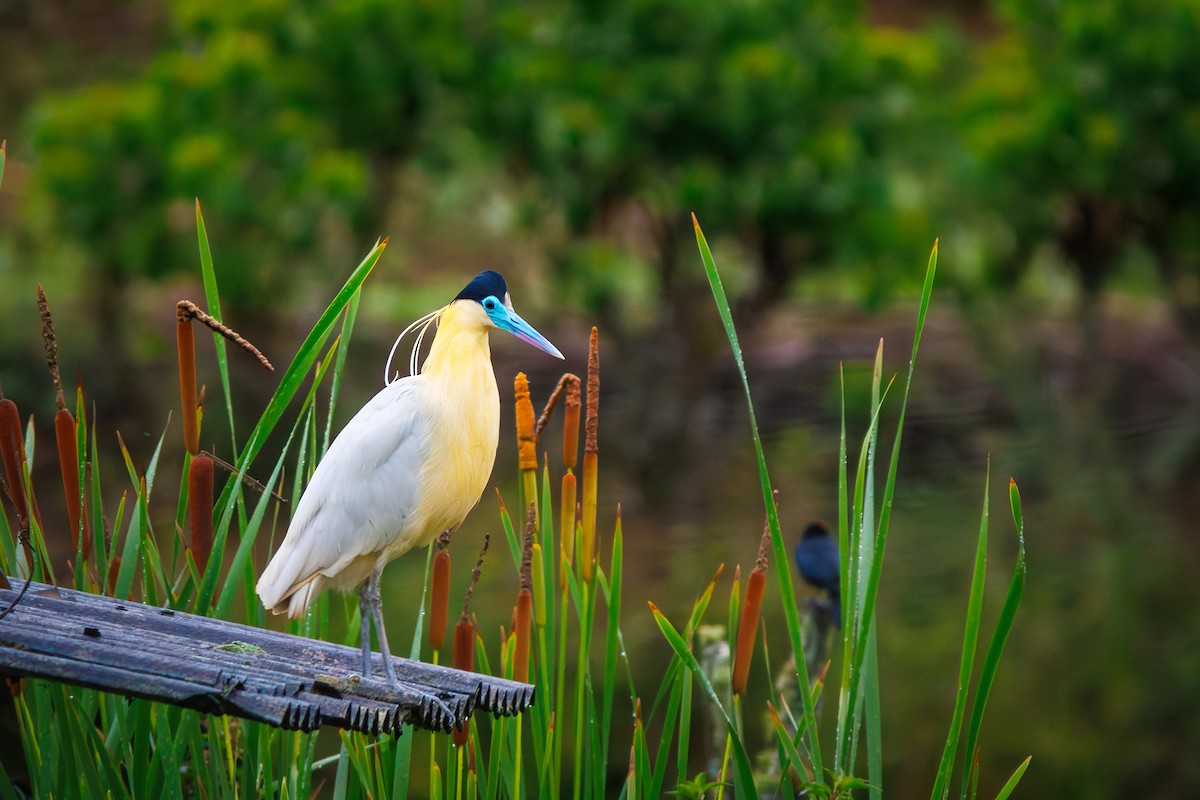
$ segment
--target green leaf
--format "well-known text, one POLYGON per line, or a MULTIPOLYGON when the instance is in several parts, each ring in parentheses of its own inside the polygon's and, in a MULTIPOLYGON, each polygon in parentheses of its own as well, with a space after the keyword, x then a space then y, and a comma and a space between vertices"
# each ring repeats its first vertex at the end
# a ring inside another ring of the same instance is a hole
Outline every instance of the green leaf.
POLYGON ((757 796, 753 778, 753 772, 748 755, 737 734, 736 729, 712 685, 684 639, 675 629, 666 617, 650 602, 650 607, 656 623, 677 655, 689 669, 692 675, 699 680, 714 705, 720 712, 726 724, 734 756, 734 785, 738 797, 748 800, 757 796))
MULTIPOLYGON (((989 510, 990 462, 985 482, 983 505, 963 641, 958 686, 948 735, 931 794, 934 799, 948 797, 949 784, 957 751, 973 667, 983 602, 983 594, 986 572, 987 540, 989 510)), ((969 762, 972 756, 969 750, 964 756, 969 762)))
POLYGON ((1002 788, 998 794, 996 800, 1006 800, 1012 794, 1027 768, 1031 762, 1032 756, 1028 756, 1018 767, 1010 778, 1002 788))
MULTIPOLYGON (((222 549, 234 513, 237 507, 241 484, 249 468, 295 396, 320 355, 320 349, 328 337, 335 322, 377 263, 387 245, 386 239, 377 243, 354 271, 322 314, 304 341, 281 379, 280 383, 251 434, 238 460, 238 470, 227 482, 215 507, 223 510, 214 538, 214 554, 218 553, 218 542, 222 549)), ((219 569, 209 569, 204 576, 195 607, 195 613, 206 614, 211 603, 219 569)))
MULTIPOLYGON (((201 271, 206 300, 207 312, 215 321, 222 322, 220 299, 212 256, 199 200, 196 198, 195 211, 201 271)), ((237 461, 238 453, 231 387, 228 370, 227 344, 224 336, 214 331, 213 336, 219 373, 228 417, 233 461, 237 461)))
MULTIPOLYGON (((1026 575, 1026 567, 1023 518, 1019 493, 1016 482, 1010 478, 1010 501, 1018 538, 1018 558, 1011 581, 985 656, 981 668, 970 717, 965 755, 966 763, 964 770, 964 794, 970 770, 974 770, 974 756, 987 703, 1008 636, 1011 631, 1022 598, 1026 575)), ((1013 788, 1019 778, 1019 773, 1012 782, 1013 788)), ((1025 771, 1023 766, 1018 772, 1025 771)))
MULTIPOLYGON (((714 299, 735 359, 744 389, 764 504, 770 532, 774 557, 777 565, 789 564, 789 556, 783 540, 773 495, 773 490, 757 425, 748 378, 728 299, 709 247, 697 220, 693 214, 695 234, 714 299)), ((797 672, 797 680, 806 685, 807 675, 802 680, 800 673, 805 662, 803 640, 790 568, 779 568, 774 570, 779 586, 784 613, 797 672)), ((824 779, 819 738, 809 692, 802 691, 804 731, 807 735, 815 773, 824 779)))

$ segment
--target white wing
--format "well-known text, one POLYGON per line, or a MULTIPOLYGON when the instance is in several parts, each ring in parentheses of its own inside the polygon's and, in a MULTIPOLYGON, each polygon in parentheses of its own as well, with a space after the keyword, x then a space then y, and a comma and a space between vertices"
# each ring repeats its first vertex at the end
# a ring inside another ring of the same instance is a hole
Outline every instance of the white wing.
POLYGON ((421 398, 423 380, 418 374, 391 383, 371 399, 340 432, 319 464, 299 502, 283 542, 260 579, 256 589, 265 607, 281 612, 289 597, 299 592, 288 608, 293 617, 302 612, 321 585, 360 558, 376 554, 402 533, 416 506, 420 470, 429 448, 421 398))

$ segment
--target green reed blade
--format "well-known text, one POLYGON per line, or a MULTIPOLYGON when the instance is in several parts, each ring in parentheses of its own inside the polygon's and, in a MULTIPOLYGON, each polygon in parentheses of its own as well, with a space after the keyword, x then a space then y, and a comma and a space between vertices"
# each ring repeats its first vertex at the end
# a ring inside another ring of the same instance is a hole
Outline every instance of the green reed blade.
POLYGON ((301 386, 318 357, 322 346, 330 334, 335 323, 377 263, 386 247, 386 240, 378 242, 355 269, 320 316, 299 348, 291 363, 285 371, 276 390, 252 432, 237 462, 239 471, 228 480, 216 507, 225 509, 224 515, 232 514, 230 497, 259 453, 301 386))
MULTIPOLYGON (((254 546, 266 512, 274 499, 270 493, 279 482, 283 466, 295 436, 298 426, 294 425, 286 440, 268 481, 264 484, 265 488, 246 527, 243 531, 215 607, 215 614, 217 618, 225 619, 231 607, 239 584, 235 577, 247 570, 253 571, 252 555, 254 546)), ((253 595, 247 597, 247 605, 254 603, 253 595)))
MULTIPOLYGON (((1026 566, 1023 517, 1019 492, 1016 482, 1010 478, 1009 492, 1012 514, 1018 538, 1018 557, 1007 593, 982 664, 973 702, 964 757, 966 761, 964 772, 964 798, 969 771, 974 769, 973 762, 987 701, 994 681, 1007 639, 1013 626, 1016 614, 1022 598, 1026 576, 1026 566)), ((1020 774, 1016 774, 1011 782, 1013 787, 1020 778, 1020 774)), ((1025 771, 1023 764, 1018 773, 1025 771)))
MULTIPOLYGON (((920 341, 932 293, 938 254, 938 247, 936 239, 928 262, 914 334, 911 353, 888 470, 877 526, 875 551, 862 604, 862 618, 867 622, 857 630, 853 654, 854 663, 850 669, 851 680, 846 695, 848 709, 856 707, 868 636, 872 627, 869 623, 873 618, 895 490, 895 484, 905 418, 920 341)), ((835 768, 840 772, 846 772, 846 761, 836 761, 835 768)), ((852 758, 852 753, 843 752, 843 758, 852 758)))
POLYGON ((1032 756, 1028 756, 1018 767, 997 795, 996 800, 1006 800, 1012 793, 1020 781, 1031 761, 1032 756))
POLYGON ((667 618, 651 602, 650 607, 656 623, 668 642, 701 685, 720 712, 726 724, 734 754, 734 783, 738 798, 756 798, 752 769, 748 755, 740 739, 737 735, 734 725, 715 690, 685 640, 671 624, 667 618))
MULTIPOLYGON (((255 538, 258 527, 251 528, 244 512, 244 489, 241 483, 247 471, 244 464, 233 478, 240 482, 233 488, 232 503, 226 506, 215 527, 211 552, 205 572, 202 577, 193 613, 208 614, 213 600, 217 581, 221 572, 233 513, 235 509, 239 515, 239 528, 245 537, 255 538)), ((311 414, 306 415, 314 406, 317 389, 321 384, 334 358, 334 352, 338 343, 336 339, 333 346, 317 364, 312 382, 300 408, 300 416, 309 420, 308 429, 312 429, 311 414)), ((217 501, 214 510, 221 508, 223 501, 217 501)))
POLYGON ((352 332, 354 327, 361 298, 361 287, 352 294, 343 316, 343 322, 336 349, 336 358, 330 386, 329 403, 325 428, 320 453, 322 457, 328 449, 331 439, 333 421, 343 379, 345 364, 352 332))
MULTIPOLYGON (((882 800, 882 731, 878 663, 877 633, 874 616, 869 621, 870 626, 864 663, 864 723, 866 729, 869 791, 871 800, 882 800)), ((875 497, 875 461, 878 448, 878 426, 875 426, 868 452, 867 477, 864 496, 862 536, 860 540, 861 556, 867 564, 874 558, 875 538, 866 533, 874 529, 873 520, 875 497)), ((882 404, 886 391, 882 389, 883 359, 884 342, 881 338, 877 349, 872 378, 872 405, 879 408, 882 404)), ((855 740, 856 747, 858 739, 856 733, 855 740)), ((893 384, 889 380, 888 389, 893 384)))
MULTIPOLYGON (((959 678, 949 730, 930 798, 943 800, 949 795, 949 784, 957 752, 966 705, 967 695, 973 670, 982 610, 986 568, 989 510, 990 461, 987 472, 974 568, 972 576, 962 649, 959 678)), ((970 762, 972 756, 969 750, 964 754, 966 762, 970 762)))
MULTIPOLYGON (((784 764, 793 768, 801 775, 805 774, 806 764, 800 753, 787 728, 773 705, 768 702, 768 710, 776 736, 778 745, 786 755, 786 760, 784 764)), ((788 770, 783 768, 782 772, 786 774, 788 770)))
POLYGON ((140 559, 141 551, 141 538, 145 533, 142 528, 142 507, 145 501, 144 486, 138 493, 135 504, 135 509, 130 518, 129 525, 126 531, 124 547, 122 553, 121 562, 113 596, 120 598, 128 598, 140 559))
MULTIPOLYGON (((222 315, 217 281, 209 242, 199 200, 195 204, 195 211, 200 264, 208 314, 218 322, 222 321, 222 315)), ((232 461, 237 462, 238 450, 233 406, 228 368, 227 345, 225 337, 213 331, 213 337, 220 380, 227 412, 231 445, 233 457, 232 461)))
POLYGON ((601 774, 607 774, 607 762, 612 721, 612 709, 615 686, 618 656, 621 651, 618 639, 621 608, 623 560, 623 540, 621 518, 618 514, 615 526, 611 557, 611 574, 609 581, 608 601, 604 659, 604 672, 600 712, 601 752, 601 774))
MULTIPOLYGON (((693 215, 695 235, 713 296, 735 359, 744 391, 764 503, 775 561, 779 568, 774 571, 779 585, 784 614, 797 670, 797 680, 806 684, 807 678, 801 679, 800 665, 805 664, 803 641, 790 569, 785 567, 789 562, 781 531, 773 495, 773 490, 758 429, 749 382, 728 299, 710 249, 698 223, 693 215)), ((807 691, 800 694, 804 700, 803 716, 805 733, 808 738, 815 772, 823 783, 824 777, 819 738, 813 709, 807 691)))

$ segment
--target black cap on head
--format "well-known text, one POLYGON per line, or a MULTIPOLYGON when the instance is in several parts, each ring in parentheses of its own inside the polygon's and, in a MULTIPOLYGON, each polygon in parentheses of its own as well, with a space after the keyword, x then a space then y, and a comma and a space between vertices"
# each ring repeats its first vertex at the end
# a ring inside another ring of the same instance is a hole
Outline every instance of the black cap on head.
POLYGON ((467 285, 454 299, 459 300, 472 300, 480 302, 489 296, 493 296, 503 301, 508 291, 504 278, 497 272, 493 270, 485 270, 470 281, 467 285))

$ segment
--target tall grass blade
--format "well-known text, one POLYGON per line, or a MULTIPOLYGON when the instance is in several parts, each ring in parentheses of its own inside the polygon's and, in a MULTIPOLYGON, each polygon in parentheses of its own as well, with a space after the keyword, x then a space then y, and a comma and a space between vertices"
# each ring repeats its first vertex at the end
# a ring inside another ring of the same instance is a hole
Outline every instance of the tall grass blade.
MULTIPOLYGON (((958 748, 969 686, 974 667, 974 661, 983 602, 983 590, 985 585, 989 510, 990 462, 985 482, 984 498, 964 634, 958 684, 949 730, 931 795, 934 800, 947 797, 949 793, 949 784, 958 748)), ((965 755, 966 762, 970 762, 972 755, 969 750, 965 755)))
MULTIPOLYGON (((774 557, 777 564, 789 564, 787 549, 784 544, 773 496, 773 490, 758 429, 752 398, 742 352, 733 321, 729 302, 711 252, 697 220, 693 214, 695 234, 714 299, 735 359, 745 394, 765 510, 771 535, 774 557)), ((807 737, 814 770, 820 782, 824 781, 820 744, 806 675, 801 677, 801 665, 805 664, 803 639, 790 569, 781 568, 775 571, 780 589, 781 599, 797 672, 797 679, 806 690, 802 691, 804 732, 807 737)))
POLYGON ((1031 762, 1032 756, 1028 756, 1018 767, 997 795, 996 800, 1006 800, 1012 794, 1022 777, 1031 762))
MULTIPOLYGON (((856 639, 852 654, 853 663, 850 670, 850 684, 846 693, 848 708, 853 709, 857 707, 868 637, 872 626, 870 622, 873 618, 895 490, 895 484, 907 404, 910 393, 920 341, 932 293, 937 261, 938 245, 936 239, 929 258, 921 297, 906 380, 877 526, 876 547, 862 605, 862 618, 865 622, 855 632, 856 639)), ((848 747, 835 766, 840 774, 848 770, 848 761, 854 756, 848 747)))
MULTIPOLYGON (((319 357, 321 348, 331 332, 334 324, 377 263, 387 245, 385 239, 378 242, 353 272, 331 302, 320 316, 281 378, 280 383, 248 439, 245 447, 237 461, 238 471, 229 478, 215 507, 223 510, 215 535, 214 559, 219 565, 232 516, 241 504, 235 501, 240 497, 242 483, 249 467, 263 447, 319 357)), ((196 613, 206 614, 213 598, 219 570, 211 568, 204 575, 195 607, 196 613)))
POLYGON ((331 379, 329 403, 326 422, 320 454, 324 454, 330 445, 334 415, 340 393, 351 335, 354 327, 361 298, 361 287, 352 294, 350 301, 345 310, 342 327, 337 348, 333 374, 331 379))
MULTIPOLYGON (((963 773, 963 798, 974 766, 974 758, 986 705, 998 668, 1008 636, 1011 631, 1023 594, 1026 572, 1023 512, 1017 483, 1010 478, 1009 491, 1012 514, 1018 538, 1018 557, 1006 596, 981 667, 972 707, 964 756, 966 760, 963 773)), ((1028 763, 1028 759, 1011 781, 1013 788, 1028 763)))
POLYGON ((734 756, 734 784, 737 796, 748 800, 757 796, 753 779, 753 773, 749 758, 733 723, 719 697, 685 640, 671 624, 664 614, 651 602, 650 607, 656 623, 677 655, 705 690, 711 701, 720 712, 726 724, 734 756))
MULTIPOLYGON (((218 322, 222 322, 222 315, 217 281, 209 242, 199 200, 197 198, 195 204, 196 225, 202 278, 208 314, 218 322)), ((238 456, 237 442, 225 337, 213 331, 217 364, 228 417, 232 459, 236 463, 238 456)))

